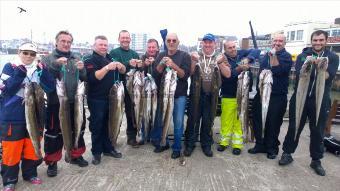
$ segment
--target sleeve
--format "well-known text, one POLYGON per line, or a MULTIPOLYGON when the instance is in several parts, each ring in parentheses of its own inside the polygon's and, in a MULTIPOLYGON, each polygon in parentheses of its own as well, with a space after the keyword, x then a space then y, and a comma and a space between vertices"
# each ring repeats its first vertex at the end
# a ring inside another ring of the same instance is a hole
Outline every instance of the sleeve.
POLYGON ((1 94, 4 96, 12 96, 16 94, 19 90, 21 87, 21 85, 26 76, 26 68, 22 65, 15 67, 14 67, 9 63, 4 66, 1 76, 0 76, 2 81, 1 94))
POLYGON ((55 79, 53 75, 49 73, 47 68, 44 64, 42 69, 38 67, 38 73, 40 73, 40 85, 46 93, 50 93, 54 91, 56 87, 56 83, 55 79))
POLYGON ((278 56, 279 65, 277 66, 273 66, 272 65, 271 70, 274 76, 290 75, 289 74, 289 73, 291 69, 293 62, 290 54, 286 53, 285 54, 279 55, 278 56))
POLYGON ((56 62, 56 58, 55 60, 52 55, 50 55, 46 57, 43 57, 41 62, 45 65, 47 66, 48 72, 49 70, 50 74, 52 74, 54 78, 59 78, 60 76, 61 65, 60 64, 56 62))
POLYGON ((94 64, 94 60, 92 59, 88 59, 84 61, 84 63, 86 70, 87 82, 89 82, 91 84, 95 84, 101 81, 99 80, 95 77, 95 72, 100 69, 94 64))

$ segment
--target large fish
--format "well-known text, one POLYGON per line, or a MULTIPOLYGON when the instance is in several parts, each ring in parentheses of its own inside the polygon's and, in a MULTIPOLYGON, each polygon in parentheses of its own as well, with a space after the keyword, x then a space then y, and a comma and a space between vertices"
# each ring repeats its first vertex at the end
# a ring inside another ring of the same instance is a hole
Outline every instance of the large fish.
POLYGON ((241 96, 239 99, 239 97, 236 99, 241 101, 238 101, 238 108, 240 121, 242 126, 243 136, 244 141, 247 142, 251 140, 251 134, 248 123, 248 110, 249 90, 249 84, 250 82, 249 71, 244 71, 239 75, 239 79, 238 83, 240 83, 240 91, 239 89, 237 90, 241 92, 240 95, 239 95, 239 92, 236 96, 241 96))
POLYGON ((158 96, 157 86, 153 78, 150 80, 151 84, 151 123, 150 132, 154 126, 155 119, 156 113, 157 108, 158 96))
POLYGON ((59 101, 60 106, 59 109, 59 114, 60 126, 63 139, 64 146, 66 151, 65 158, 65 162, 70 162, 71 158, 71 150, 73 145, 72 140, 71 120, 70 117, 70 105, 68 102, 68 98, 66 94, 66 91, 65 82, 62 80, 57 79, 57 82, 56 89, 59 101))
POLYGON ((109 137, 114 148, 117 144, 117 139, 120 132, 120 129, 122 122, 124 111, 124 87, 122 82, 118 82, 114 84, 110 90, 109 97, 109 122, 108 120, 109 137))
POLYGON ((142 119, 144 126, 144 139, 147 139, 150 131, 150 126, 152 121, 151 117, 152 103, 151 96, 152 98, 152 90, 150 77, 152 78, 150 74, 147 74, 147 75, 144 80, 143 95, 143 121, 142 119))
POLYGON ((301 68, 299 76, 299 81, 297 86, 296 95, 296 99, 295 122, 296 124, 294 141, 296 139, 298 130, 300 125, 301 118, 305 103, 308 91, 308 87, 312 70, 312 65, 315 60, 316 59, 311 56, 307 57, 304 63, 301 68))
POLYGON ((142 131, 141 127, 142 123, 141 122, 143 111, 143 106, 142 97, 143 93, 142 92, 144 84, 144 72, 137 71, 134 73, 133 82, 133 97, 134 109, 134 113, 137 131, 137 141, 141 141, 142 139, 142 131))
POLYGON ((273 81, 272 74, 271 70, 267 70, 265 69, 260 73, 259 82, 258 86, 259 84, 260 93, 262 108, 262 137, 264 137, 265 127, 268 109, 269 107, 270 99, 272 88, 273 81))
POLYGON ((211 84, 211 116, 210 114, 211 119, 209 119, 213 122, 215 118, 217 109, 219 94, 221 83, 221 74, 219 69, 217 65, 214 69, 211 84))
POLYGON ((45 124, 45 94, 42 88, 36 83, 31 84, 34 86, 34 93, 35 103, 37 111, 36 116, 38 120, 38 126, 41 132, 43 132, 45 124))
POLYGON ((75 130, 74 134, 75 134, 74 144, 74 148, 78 148, 78 141, 81 133, 81 129, 84 121, 83 122, 84 109, 84 105, 85 87, 85 82, 81 82, 79 79, 75 97, 74 108, 74 118, 75 130))
POLYGON ((170 69, 166 69, 165 74, 163 75, 161 87, 161 103, 162 119, 163 123, 166 115, 166 114, 168 103, 169 98, 169 94, 171 82, 172 70, 170 69))
POLYGON ((170 78, 169 84, 165 84, 164 87, 168 85, 170 85, 169 86, 168 90, 170 91, 165 92, 165 88, 163 89, 164 91, 163 103, 164 102, 163 104, 166 105, 166 109, 164 114, 163 112, 164 118, 163 123, 163 127, 161 145, 164 146, 166 145, 166 140, 169 128, 170 128, 170 123, 173 112, 174 104, 174 95, 176 90, 177 84, 177 72, 173 70, 168 70, 165 75, 165 81, 163 82, 167 83, 167 78, 169 74, 170 78))
POLYGON ((320 116, 320 111, 324 93, 325 86, 326 76, 328 65, 328 57, 320 57, 316 60, 317 62, 317 70, 316 89, 316 125, 318 124, 319 114, 320 116))
POLYGON ((40 140, 40 136, 39 123, 36 115, 37 111, 35 96, 35 92, 34 94, 35 89, 38 85, 36 83, 32 82, 33 83, 27 83, 25 86, 24 94, 25 104, 25 112, 26 126, 28 133, 33 145, 36 156, 40 159, 42 158, 42 155, 40 150, 41 148, 40 140))
POLYGON ((134 74, 136 71, 136 69, 131 69, 130 71, 126 73, 126 88, 128 92, 128 93, 132 100, 133 94, 133 86, 134 78, 134 74))

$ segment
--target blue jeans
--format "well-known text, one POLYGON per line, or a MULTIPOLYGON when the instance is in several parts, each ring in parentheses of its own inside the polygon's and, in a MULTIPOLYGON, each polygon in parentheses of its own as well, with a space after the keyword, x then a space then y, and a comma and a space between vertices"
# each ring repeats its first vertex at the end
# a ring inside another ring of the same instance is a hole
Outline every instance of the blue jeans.
MULTIPOLYGON (((181 151, 181 140, 183 133, 184 127, 183 123, 184 119, 186 100, 186 96, 180 96, 180 97, 174 99, 173 119, 174 127, 174 142, 172 146, 173 151, 181 151)), ((152 143, 157 147, 160 146, 160 142, 162 134, 163 127, 162 120, 162 114, 160 111, 160 104, 158 104, 155 122, 155 125, 151 132, 151 135, 150 135, 152 143)), ((167 140, 167 144, 169 144, 168 138, 167 140)))

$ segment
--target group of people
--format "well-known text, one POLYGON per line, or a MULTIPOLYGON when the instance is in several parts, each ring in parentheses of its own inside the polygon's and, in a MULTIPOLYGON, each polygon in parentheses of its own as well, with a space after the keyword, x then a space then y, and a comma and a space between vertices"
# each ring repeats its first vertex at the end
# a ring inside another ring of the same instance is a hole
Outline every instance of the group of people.
MULTIPOLYGON (((100 164, 102 155, 121 159, 122 155, 113 145, 108 137, 109 93, 114 81, 123 81, 125 89, 125 113, 127 121, 127 144, 136 149, 149 140, 155 146, 154 153, 160 153, 170 148, 168 139, 165 145, 161 144, 163 124, 161 119, 162 112, 158 103, 154 125, 147 139, 137 142, 137 130, 133 123, 133 101, 127 92, 125 74, 132 69, 143 71, 152 75, 159 87, 166 68, 177 72, 177 83, 172 114, 174 129, 174 138, 171 158, 175 159, 180 157, 182 153, 188 157, 193 153, 199 135, 203 153, 208 157, 212 157, 213 129, 216 108, 212 107, 216 100, 216 88, 221 89, 222 101, 221 127, 220 131, 221 137, 217 147, 218 151, 222 152, 230 146, 234 155, 239 155, 244 145, 243 135, 238 114, 236 97, 238 76, 242 71, 250 71, 250 64, 259 59, 260 51, 255 49, 237 51, 235 42, 229 41, 224 43, 224 53, 216 52, 215 36, 209 32, 202 39, 202 50, 198 52, 188 53, 178 49, 180 42, 176 33, 168 33, 165 39, 166 51, 160 53, 158 41, 150 38, 147 42, 147 52, 140 58, 138 54, 130 48, 130 33, 123 29, 118 35, 119 47, 108 52, 108 39, 104 36, 95 36, 93 53, 82 60, 71 51, 73 36, 67 31, 60 31, 56 36, 56 47, 52 53, 42 59, 39 63, 35 61, 37 53, 37 46, 31 43, 25 43, 19 47, 18 57, 14 62, 6 64, 1 74, 0 89, 0 119, 3 154, 1 173, 5 191, 14 190, 17 182, 20 162, 23 178, 33 184, 41 184, 41 179, 37 177, 37 166, 44 161, 48 165, 47 174, 50 178, 56 176, 58 172, 57 162, 62 159, 63 141, 59 118, 59 104, 55 80, 63 78, 70 108, 74 108, 74 97, 76 93, 78 80, 87 81, 87 102, 90 113, 89 124, 92 144, 91 151, 93 156, 92 163, 96 165, 100 164), (38 83, 47 94, 46 120, 44 138, 44 158, 40 159, 35 152, 26 127, 24 97, 25 86, 32 82, 38 83), (199 89, 190 88, 190 97, 198 92, 198 100, 190 99, 190 105, 196 105, 197 110, 193 108, 188 108, 188 117, 186 129, 184 133, 184 121, 188 88, 188 78, 196 74, 201 77, 199 89), (186 148, 182 149, 181 139, 184 134, 186 148)), ((326 49, 327 32, 319 30, 312 33, 311 38, 312 47, 305 48, 298 57, 295 65, 297 84, 299 80, 299 72, 307 56, 328 57, 327 75, 319 120, 316 124, 315 99, 315 66, 312 66, 311 82, 308 87, 308 94, 299 127, 295 126, 295 108, 296 88, 290 101, 288 133, 283 144, 283 154, 278 164, 287 165, 293 161, 292 155, 297 147, 301 132, 308 116, 311 133, 310 150, 312 161, 310 165, 318 175, 325 176, 320 160, 323 156, 323 131, 330 106, 330 88, 338 67, 339 59, 336 54, 326 49), (295 139, 296 128, 298 133, 295 139)), ((285 35, 279 34, 272 38, 272 48, 260 61, 260 72, 265 69, 271 70, 273 77, 272 91, 264 131, 261 119, 261 97, 258 90, 254 99, 252 119, 256 145, 247 151, 251 154, 266 153, 268 159, 274 159, 278 156, 280 142, 278 138, 287 104, 288 78, 293 62, 291 56, 285 49, 285 35)), ((81 132, 77 148, 72 149, 69 163, 84 167, 89 163, 82 157, 86 149, 83 136, 86 122, 84 113, 81 132)), ((74 135, 75 123, 71 123, 74 135)), ((75 111, 71 110, 71 120, 75 111)))

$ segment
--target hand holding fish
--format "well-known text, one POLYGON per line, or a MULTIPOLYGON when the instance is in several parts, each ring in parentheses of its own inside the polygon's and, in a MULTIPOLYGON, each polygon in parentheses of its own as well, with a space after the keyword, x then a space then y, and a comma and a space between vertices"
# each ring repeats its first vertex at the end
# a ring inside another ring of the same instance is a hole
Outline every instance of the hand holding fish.
POLYGON ((197 52, 192 52, 190 56, 191 56, 191 59, 192 61, 197 63, 199 59, 199 56, 197 52))
POLYGON ((150 58, 146 58, 144 62, 144 65, 147 66, 151 65, 154 61, 155 59, 152 57, 148 57, 150 58))
POLYGON ((77 68, 77 69, 82 70, 84 67, 84 63, 80 60, 76 62, 77 68))
POLYGON ((274 48, 272 49, 271 49, 268 53, 270 57, 277 55, 276 54, 276 49, 274 48))
POLYGON ((62 65, 66 65, 67 64, 67 60, 69 60, 65 57, 61 57, 57 59, 56 58, 56 62, 62 65))

